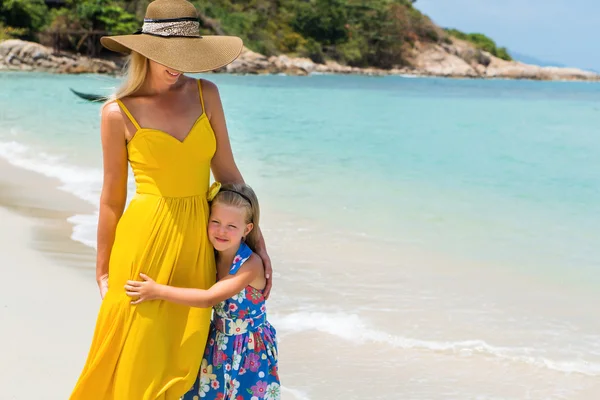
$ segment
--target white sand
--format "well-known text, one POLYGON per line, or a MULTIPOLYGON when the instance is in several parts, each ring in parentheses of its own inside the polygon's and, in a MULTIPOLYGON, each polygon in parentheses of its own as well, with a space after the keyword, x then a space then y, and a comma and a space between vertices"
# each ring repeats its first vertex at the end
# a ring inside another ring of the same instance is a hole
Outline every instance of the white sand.
POLYGON ((76 382, 87 355, 100 302, 93 267, 93 251, 69 239, 71 226, 65 221, 67 216, 87 208, 86 204, 67 194, 55 189, 57 183, 31 172, 18 169, 1 160, 0 167, 0 400, 67 399, 76 382))
POLYGON ((35 221, 0 208, 0 240, 1 268, 0 291, 0 352, 1 356, 0 371, 0 399, 6 400, 29 399, 67 399, 83 365, 91 339, 99 301, 93 273, 84 274, 56 263, 28 246, 31 241, 35 226, 35 221))

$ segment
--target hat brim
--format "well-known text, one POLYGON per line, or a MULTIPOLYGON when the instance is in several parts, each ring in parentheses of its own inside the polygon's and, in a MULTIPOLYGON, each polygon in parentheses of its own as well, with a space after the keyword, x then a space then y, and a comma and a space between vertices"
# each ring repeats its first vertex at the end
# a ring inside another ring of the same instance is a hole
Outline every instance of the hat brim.
POLYGON ((239 56, 243 48, 243 42, 240 37, 230 36, 220 36, 212 35, 195 38, 181 37, 162 37, 144 34, 107 36, 101 38, 101 44, 108 49, 116 52, 128 54, 132 51, 138 52, 147 58, 180 72, 197 73, 214 70, 229 64, 239 56))

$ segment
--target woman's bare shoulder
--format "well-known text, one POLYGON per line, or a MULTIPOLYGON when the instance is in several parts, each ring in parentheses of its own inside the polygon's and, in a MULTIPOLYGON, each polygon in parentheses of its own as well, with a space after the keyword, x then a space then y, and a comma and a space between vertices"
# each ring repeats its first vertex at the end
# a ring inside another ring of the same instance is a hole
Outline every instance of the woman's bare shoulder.
POLYGON ((201 83, 204 96, 211 96, 218 95, 218 88, 216 84, 209 80, 205 79, 201 79, 201 83))
POLYGON ((103 121, 112 122, 123 122, 123 117, 121 108, 116 100, 115 101, 111 101, 106 104, 102 107, 101 117, 103 121))
POLYGON ((111 136, 116 135, 120 136, 125 134, 126 127, 125 122, 125 117, 121 108, 116 101, 111 101, 103 106, 101 113, 101 118, 102 132, 105 132, 111 136))

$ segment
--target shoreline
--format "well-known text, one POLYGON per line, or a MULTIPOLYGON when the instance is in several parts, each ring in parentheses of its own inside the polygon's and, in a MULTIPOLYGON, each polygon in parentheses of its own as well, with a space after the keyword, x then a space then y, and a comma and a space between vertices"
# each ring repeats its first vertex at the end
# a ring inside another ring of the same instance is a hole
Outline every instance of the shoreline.
POLYGON ((35 250, 53 258, 57 262, 64 262, 73 267, 83 268, 79 264, 90 266, 93 272, 95 260, 95 251, 82 243, 72 239, 73 225, 67 220, 76 215, 94 213, 94 207, 90 204, 72 194, 60 189, 61 183, 58 179, 49 177, 33 171, 14 165, 5 159, 0 157, 0 207, 35 221, 35 232, 33 236, 31 245, 35 250), (44 196, 39 195, 44 192, 44 196))
MULTIPOLYGON (((1 350, 6 356, 0 371, 7 382, 1 382, 0 398, 10 400, 34 398, 65 399, 74 385, 88 350, 100 301, 94 279, 93 250, 69 238, 73 227, 66 219, 75 213, 88 213, 93 206, 58 188, 60 181, 13 165, 0 157, 0 217, 4 223, 0 230, 0 244, 7 277, 1 290, 0 317, 14 329, 0 333, 1 350), (41 378, 37 384, 27 386, 26 380, 34 373, 41 378), (27 282, 27 291, 23 290, 21 282, 27 282), (10 268, 16 264, 25 268, 10 268), (45 340, 39 340, 42 331, 45 340)), ((517 361, 511 368, 538 371, 537 382, 541 384, 546 377, 566 382, 569 371, 588 386, 597 378, 566 364, 541 368, 546 359, 505 354, 504 348, 517 349, 517 345, 457 327, 450 328, 443 338, 415 336, 399 318, 397 329, 389 333, 384 322, 398 315, 380 307, 363 307, 360 290, 349 281, 345 289, 345 301, 354 304, 354 313, 343 313, 326 306, 315 308, 299 307, 293 299, 308 295, 322 298, 320 304, 327 305, 327 289, 320 284, 301 287, 296 280, 304 271, 305 263, 315 263, 306 259, 302 250, 313 244, 315 252, 324 255, 320 262, 326 268, 343 257, 343 248, 327 253, 327 234, 316 227, 303 233, 286 233, 273 231, 281 217, 278 213, 268 213, 265 220, 278 284, 272 303, 273 321, 280 330, 281 347, 286 355, 280 359, 287 376, 282 399, 322 398, 324 387, 306 382, 305 377, 312 372, 311 360, 319 359, 323 343, 339 352, 338 359, 349 367, 339 368, 326 379, 342 387, 354 360, 366 351, 377 354, 374 360, 392 354, 398 361, 397 369, 383 371, 373 379, 380 385, 390 385, 397 373, 411 380, 427 377, 424 366, 446 377, 456 365, 455 353, 471 354, 472 373, 476 374, 478 368, 491 368, 500 374, 509 371, 484 360, 490 357, 517 361), (341 333, 336 324, 355 327, 356 336, 341 333), (404 361, 418 356, 417 366, 404 361), (321 321, 322 326, 312 324, 312 320, 321 321), (294 246, 285 245, 292 238, 294 246)), ((451 276, 461 282, 476 281, 474 263, 457 275, 454 260, 404 248, 395 250, 396 256, 391 258, 406 270, 402 277, 382 284, 386 275, 385 268, 362 279, 365 288, 380 286, 380 302, 383 306, 386 295, 391 303, 395 291, 453 294, 442 281, 451 276), (435 265, 433 269, 418 266, 435 265)), ((419 311, 433 320, 441 312, 459 319, 467 304, 454 304, 448 309, 428 309, 426 298, 419 311)), ((357 246, 352 264, 368 263, 373 248, 369 242, 357 246)), ((571 314, 575 304, 542 295, 534 302, 540 307, 554 303, 563 305, 565 313, 571 314)), ((516 293, 523 293, 534 281, 526 279, 512 286, 516 293)), ((336 368, 334 360, 323 359, 323 372, 336 368)), ((400 313, 410 322, 413 310, 405 309, 400 313)), ((478 301, 478 286, 473 283, 471 297, 478 301)), ((352 275, 353 265, 348 265, 344 273, 352 275)), ((575 398, 583 398, 595 389, 586 391, 575 398)), ((370 369, 378 367, 374 361, 367 363, 370 369)), ((333 279, 344 279, 330 270, 333 279)), ((480 312, 498 312, 493 307, 480 312)), ((353 399, 349 389, 343 394, 353 399)), ((443 385, 434 385, 439 391, 443 385)), ((407 389, 397 386, 399 392, 407 389)))
MULTIPOLYGON (((405 66, 398 66, 391 69, 382 69, 374 67, 354 67, 330 61, 320 64, 304 57, 296 57, 284 54, 268 57, 244 47, 239 57, 230 64, 217 70, 207 72, 233 74, 307 76, 315 74, 372 76, 392 76, 431 77, 461 79, 498 79, 548 81, 569 81, 600 82, 600 74, 594 72, 571 67, 556 67, 532 65, 516 61, 505 61, 488 53, 474 48, 471 44, 454 38, 451 44, 416 44, 410 56, 410 62, 405 66)), ((90 58, 78 54, 66 53, 55 54, 53 50, 38 43, 13 39, 0 42, 0 71, 15 71, 48 72, 64 74, 76 74, 91 73, 115 76, 121 76, 124 59, 113 55, 96 58, 90 58)))
POLYGON ((60 189, 61 182, 57 179, 46 176, 34 171, 12 164, 0 156, 0 209, 26 220, 31 230, 27 244, 28 248, 43 256, 53 263, 61 264, 70 269, 76 269, 82 271, 84 275, 91 274, 95 286, 95 250, 72 238, 73 225, 69 220, 73 215, 93 212, 93 206, 72 194, 60 189))

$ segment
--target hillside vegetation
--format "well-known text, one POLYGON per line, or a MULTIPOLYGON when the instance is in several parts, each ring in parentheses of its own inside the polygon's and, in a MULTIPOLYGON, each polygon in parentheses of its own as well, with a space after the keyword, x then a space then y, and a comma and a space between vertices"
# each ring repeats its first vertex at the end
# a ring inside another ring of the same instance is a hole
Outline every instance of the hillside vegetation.
MULTIPOLYGON (((406 65, 408 55, 416 43, 448 43, 450 35, 471 42, 477 47, 501 58, 510 59, 506 49, 497 47, 494 41, 480 34, 465 34, 456 30, 442 30, 414 6, 414 0, 192 0, 199 10, 203 34, 229 34, 241 36, 248 48, 268 56, 282 54, 308 57, 317 62, 332 60, 354 66, 387 68, 406 65)), ((140 27, 149 0, 66 0, 62 5, 49 7, 44 0, 0 0, 0 40, 13 37, 37 41, 63 49, 81 52, 100 51, 89 39, 95 35, 132 33, 140 27)))

